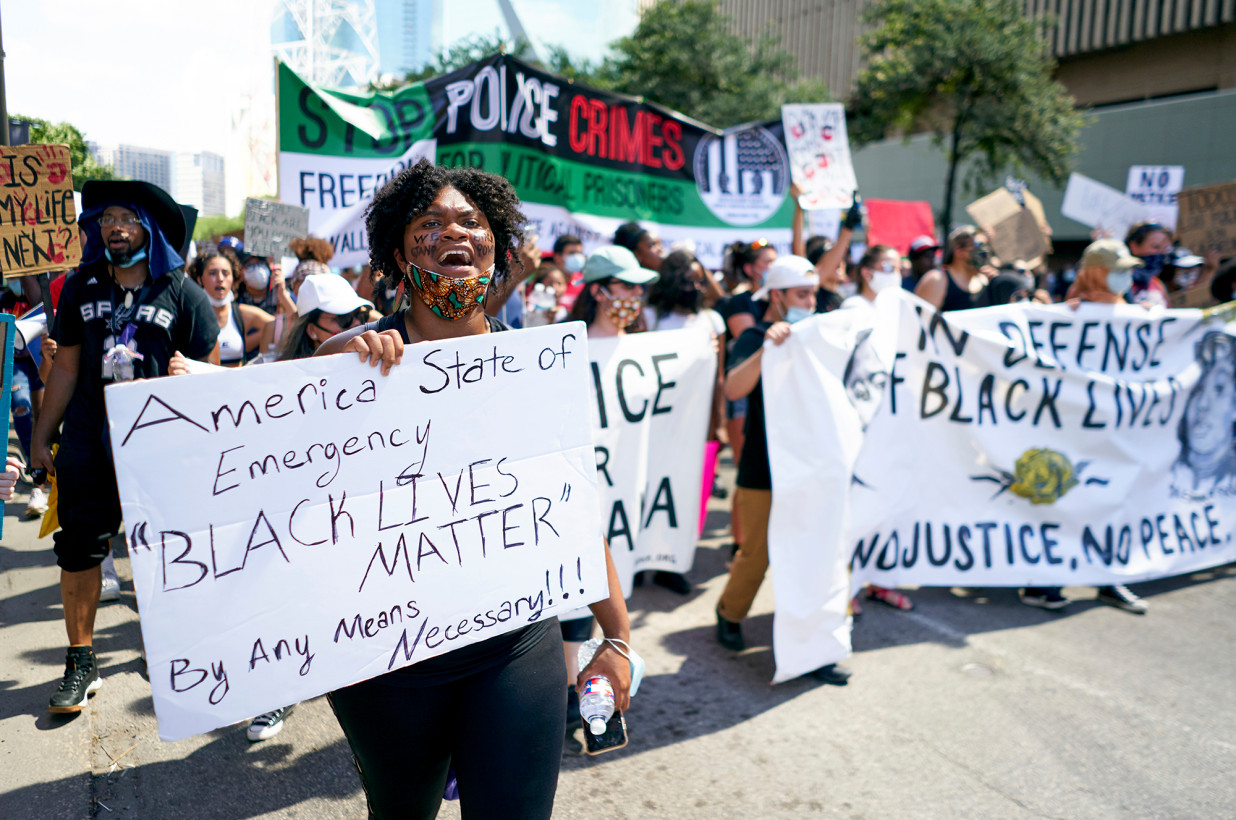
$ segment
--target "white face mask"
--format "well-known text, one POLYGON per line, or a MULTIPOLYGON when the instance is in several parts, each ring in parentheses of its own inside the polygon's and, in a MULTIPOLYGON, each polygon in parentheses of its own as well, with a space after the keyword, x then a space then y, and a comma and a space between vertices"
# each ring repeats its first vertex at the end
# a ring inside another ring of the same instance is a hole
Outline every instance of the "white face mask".
POLYGON ((217 308, 224 307, 231 304, 234 299, 234 294, 229 290, 223 298, 217 298, 208 292, 206 294, 209 301, 212 306, 217 308))
POLYGON ((1133 282, 1133 277, 1132 272, 1109 272, 1106 277, 1106 284, 1109 291, 1114 294, 1118 295, 1122 295, 1131 289, 1133 282))
POLYGON ((566 256, 564 260, 564 271, 568 274, 574 274, 582 271, 587 257, 582 253, 573 253, 566 256))
POLYGON ((877 271, 871 277, 869 284, 870 288, 877 294, 887 289, 900 288, 902 280, 900 274, 895 272, 877 271))
POLYGON ((841 282, 836 288, 836 291, 841 298, 844 299, 850 298, 858 293, 858 287, 856 283, 852 281, 841 282))
POLYGON ((248 286, 258 290, 264 290, 268 287, 271 275, 270 269, 265 265, 251 265, 243 269, 243 277, 245 282, 248 286))

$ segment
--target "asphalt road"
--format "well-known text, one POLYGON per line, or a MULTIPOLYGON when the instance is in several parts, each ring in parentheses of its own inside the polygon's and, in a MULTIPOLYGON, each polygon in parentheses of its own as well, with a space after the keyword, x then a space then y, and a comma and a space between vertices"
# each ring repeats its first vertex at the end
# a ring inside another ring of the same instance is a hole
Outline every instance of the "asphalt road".
MULTIPOLYGON (((629 716, 630 746, 597 759, 582 756, 576 743, 564 753, 555 816, 564 820, 623 818, 881 818, 885 817, 1218 818, 1236 814, 1236 565, 1137 587, 1151 605, 1144 618, 1095 604, 1091 588, 1066 589, 1077 601, 1062 615, 1021 607, 1011 589, 914 590, 915 610, 905 614, 869 601, 855 627, 851 682, 843 688, 799 680, 771 687, 773 589, 766 583, 744 628, 750 649, 735 656, 713 642, 713 607, 724 582, 724 503, 716 502, 692 573, 693 594, 683 598, 659 588, 638 588, 631 601, 633 641, 648 663, 648 676, 629 716)), ((346 743, 323 698, 299 705, 281 735, 256 745, 246 742, 243 725, 168 744, 159 740, 148 686, 140 675, 140 635, 127 561, 119 558, 123 600, 100 608, 96 636, 105 685, 80 717, 50 717, 45 706, 63 670, 64 635, 50 539, 36 540, 37 524, 18 520, 25 496, 7 505, 0 559, 0 818, 364 818, 364 801, 346 743)), ((458 804, 446 804, 439 817, 458 818, 458 804)))

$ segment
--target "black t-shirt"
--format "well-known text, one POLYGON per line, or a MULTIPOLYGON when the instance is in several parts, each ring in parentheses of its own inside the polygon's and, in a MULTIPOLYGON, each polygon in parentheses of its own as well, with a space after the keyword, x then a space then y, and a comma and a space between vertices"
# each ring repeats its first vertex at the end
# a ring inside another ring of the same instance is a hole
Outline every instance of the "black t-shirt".
MULTIPOLYGON (((766 436, 761 378, 749 395, 744 433, 745 438, 736 482, 738 486, 750 489, 771 490, 771 477, 766 436)), ((727 362, 727 371, 731 371, 762 348, 765 334, 772 324, 760 321, 754 326, 743 331, 736 341, 727 362)))
POLYGON ((112 381, 103 379, 103 356, 116 342, 130 323, 135 327, 132 345, 144 358, 133 363, 135 378, 166 376, 170 359, 177 350, 189 359, 203 359, 214 349, 219 332, 218 322, 204 291, 186 278, 180 267, 149 282, 136 296, 130 317, 125 323, 113 322, 113 313, 124 305, 124 291, 113 282, 104 261, 75 271, 67 275, 54 317, 51 336, 60 346, 81 346, 76 387, 64 414, 64 436, 83 434, 90 439, 106 427, 103 388, 112 381))
MULTIPOLYGON (((411 687, 440 685, 454 681, 529 651, 545 638, 549 629, 556 628, 557 620, 550 618, 443 654, 394 671, 389 683, 411 687)), ((405 321, 406 308, 372 323, 373 328, 379 332, 392 329, 398 330, 405 344, 411 344, 405 321)), ((511 330, 507 325, 495 318, 487 315, 490 333, 511 330)))

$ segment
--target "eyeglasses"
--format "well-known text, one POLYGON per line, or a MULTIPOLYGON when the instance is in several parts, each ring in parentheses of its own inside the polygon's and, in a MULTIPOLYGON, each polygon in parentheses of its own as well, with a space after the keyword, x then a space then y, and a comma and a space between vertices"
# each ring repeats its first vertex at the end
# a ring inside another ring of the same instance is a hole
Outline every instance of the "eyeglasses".
POLYGON ((135 215, 125 216, 119 218, 111 215, 105 215, 98 218, 98 224, 103 227, 109 227, 119 223, 123 226, 136 226, 141 224, 140 218, 135 215))

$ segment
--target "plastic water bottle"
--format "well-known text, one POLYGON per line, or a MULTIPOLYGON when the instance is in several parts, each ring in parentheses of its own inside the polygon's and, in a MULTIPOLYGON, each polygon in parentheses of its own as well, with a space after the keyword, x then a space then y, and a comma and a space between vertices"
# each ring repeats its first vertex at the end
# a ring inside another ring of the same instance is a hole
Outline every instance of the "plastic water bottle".
MULTIPOLYGON (((594 676, 586 681, 583 692, 579 697, 581 715, 588 724, 593 735, 600 735, 605 732, 607 722, 615 712, 615 696, 611 682, 605 676, 594 676)), ((580 670, 585 669, 602 643, 602 639, 594 638, 581 644, 577 657, 580 670)))
POLYGON ((536 283, 529 295, 528 304, 529 313, 525 320, 526 326, 538 326, 548 324, 551 318, 551 313, 557 305, 556 293, 542 283, 536 283))

